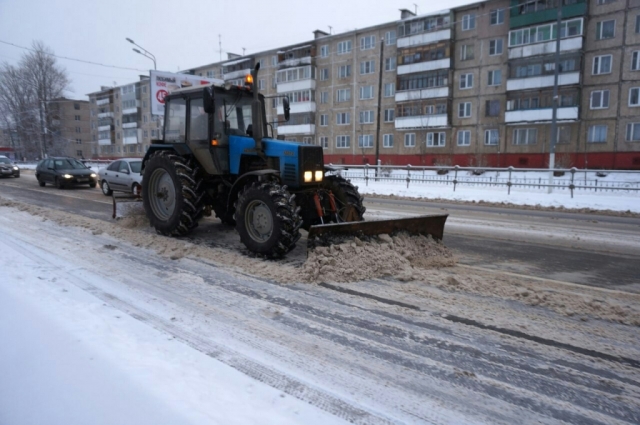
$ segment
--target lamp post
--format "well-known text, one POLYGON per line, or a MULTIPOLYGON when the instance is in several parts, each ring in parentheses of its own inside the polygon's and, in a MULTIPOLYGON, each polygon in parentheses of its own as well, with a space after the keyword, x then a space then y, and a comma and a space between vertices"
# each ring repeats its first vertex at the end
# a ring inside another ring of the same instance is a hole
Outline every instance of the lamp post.
POLYGON ((154 65, 154 70, 157 70, 156 63, 156 59, 154 55, 145 49, 141 46, 135 43, 132 39, 128 38, 126 38, 127 41, 141 49, 143 51, 137 50, 139 49, 133 48, 132 50, 137 53, 144 56, 153 61, 154 65))

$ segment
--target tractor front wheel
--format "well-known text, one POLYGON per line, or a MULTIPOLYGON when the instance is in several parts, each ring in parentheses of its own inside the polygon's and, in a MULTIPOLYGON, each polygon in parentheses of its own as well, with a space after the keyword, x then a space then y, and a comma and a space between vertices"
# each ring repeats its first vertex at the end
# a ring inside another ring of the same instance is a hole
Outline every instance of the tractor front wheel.
POLYGON ((295 196, 288 193, 285 187, 273 182, 255 182, 246 186, 240 194, 236 203, 236 212, 234 218, 236 222, 236 228, 244 245, 252 252, 270 258, 280 258, 293 249, 300 236, 299 229, 302 223, 298 210, 294 201, 295 196))

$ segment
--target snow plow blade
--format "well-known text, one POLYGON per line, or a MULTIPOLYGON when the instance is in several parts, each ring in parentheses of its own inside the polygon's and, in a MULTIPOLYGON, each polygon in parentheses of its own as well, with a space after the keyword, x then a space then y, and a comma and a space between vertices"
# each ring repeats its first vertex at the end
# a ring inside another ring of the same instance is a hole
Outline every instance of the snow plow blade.
POLYGON ((311 226, 309 230, 307 244, 308 250, 311 250, 318 246, 327 246, 340 243, 347 239, 355 237, 362 239, 371 236, 375 236, 383 234, 393 235, 401 232, 405 232, 414 235, 419 235, 430 236, 434 239, 442 241, 445 224, 448 214, 437 215, 428 215, 406 218, 372 221, 349 222, 323 225, 311 226))
POLYGON ((145 213, 141 196, 137 194, 127 193, 113 193, 112 196, 113 206, 112 219, 120 219, 136 215, 144 215, 145 213))

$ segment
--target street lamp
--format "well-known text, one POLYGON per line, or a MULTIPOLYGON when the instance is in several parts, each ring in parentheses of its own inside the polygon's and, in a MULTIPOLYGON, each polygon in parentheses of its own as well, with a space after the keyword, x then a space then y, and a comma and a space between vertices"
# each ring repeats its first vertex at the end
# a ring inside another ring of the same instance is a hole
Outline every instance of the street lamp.
POLYGON ((157 70, 156 64, 156 60, 155 56, 141 46, 135 43, 132 39, 126 37, 126 41, 131 42, 129 43, 133 44, 141 49, 142 51, 139 50, 135 48, 132 49, 133 51, 146 57, 153 61, 154 65, 154 70, 157 70))

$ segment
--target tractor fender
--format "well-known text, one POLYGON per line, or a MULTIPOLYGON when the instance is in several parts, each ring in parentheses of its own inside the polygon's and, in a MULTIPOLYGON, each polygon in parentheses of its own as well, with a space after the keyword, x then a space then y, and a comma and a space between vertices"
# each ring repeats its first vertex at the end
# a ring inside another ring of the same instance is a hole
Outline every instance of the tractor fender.
POLYGON ((141 174, 143 174, 144 168, 148 160, 152 154, 160 150, 171 151, 175 152, 178 155, 184 157, 192 155, 192 151, 186 144, 182 143, 176 144, 152 144, 148 149, 142 161, 141 174))
POLYGON ((264 170, 259 170, 248 172, 240 176, 233 184, 229 192, 229 195, 227 201, 227 211, 232 211, 239 192, 244 188, 247 183, 258 179, 263 176, 270 175, 276 176, 279 180, 280 171, 273 169, 262 169, 264 170))

